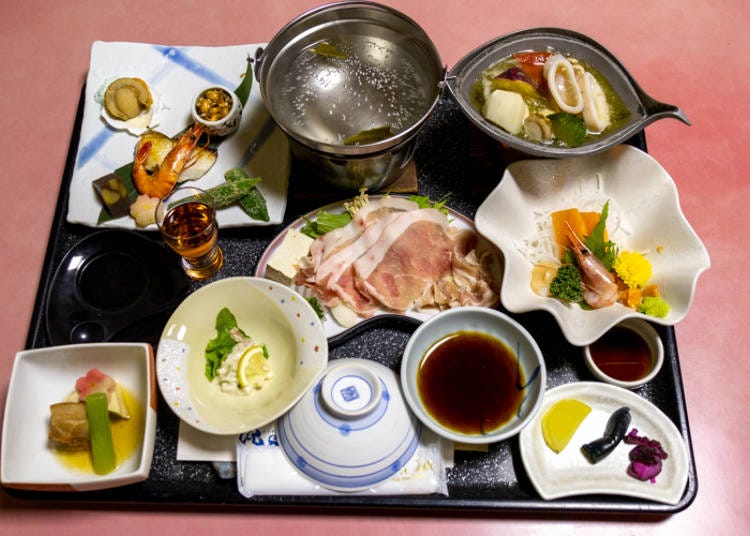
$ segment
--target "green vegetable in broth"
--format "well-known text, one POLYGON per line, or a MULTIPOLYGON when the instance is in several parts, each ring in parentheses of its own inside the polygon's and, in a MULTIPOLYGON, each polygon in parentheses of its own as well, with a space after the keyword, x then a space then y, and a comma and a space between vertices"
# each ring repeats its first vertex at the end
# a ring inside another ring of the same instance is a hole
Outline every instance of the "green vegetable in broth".
POLYGON ((116 468, 116 458, 109 419, 108 400, 106 393, 102 392, 95 392, 88 395, 85 402, 89 430, 93 468, 96 474, 108 474, 116 468))

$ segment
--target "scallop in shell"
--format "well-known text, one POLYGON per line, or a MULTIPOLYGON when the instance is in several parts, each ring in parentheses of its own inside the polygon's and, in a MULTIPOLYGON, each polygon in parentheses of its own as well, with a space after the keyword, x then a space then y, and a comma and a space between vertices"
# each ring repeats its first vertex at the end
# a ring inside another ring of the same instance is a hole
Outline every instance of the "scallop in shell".
POLYGON ((104 109, 114 118, 126 121, 135 118, 143 112, 149 110, 153 103, 153 99, 148 86, 141 78, 119 78, 109 84, 105 92, 104 99, 104 109))
POLYGON ((151 88, 143 79, 131 77, 121 77, 107 80, 95 95, 95 100, 102 105, 101 114, 102 119, 110 126, 118 130, 125 130, 136 136, 158 125, 157 111, 162 107, 158 93, 151 88))

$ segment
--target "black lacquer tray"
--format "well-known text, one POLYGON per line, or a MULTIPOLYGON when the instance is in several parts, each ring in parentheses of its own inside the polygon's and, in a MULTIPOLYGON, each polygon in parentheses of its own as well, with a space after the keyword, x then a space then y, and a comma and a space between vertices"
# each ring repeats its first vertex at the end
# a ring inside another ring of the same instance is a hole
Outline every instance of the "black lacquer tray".
MULTIPOLYGON (((627 517, 668 515, 689 507, 697 493, 697 480, 674 330, 655 325, 665 347, 665 364, 656 379, 636 392, 656 405, 674 422, 687 444, 689 459, 688 485, 679 504, 669 505, 625 497, 593 495, 546 501, 539 497, 525 473, 516 438, 490 446, 488 452, 456 452, 455 467, 449 470, 449 496, 258 496, 247 500, 238 492, 235 479, 221 479, 211 463, 176 461, 179 420, 160 397, 156 442, 150 478, 140 483, 104 491, 69 493, 36 492, 6 489, 13 497, 88 506, 177 508, 218 507, 230 510, 308 512, 333 513, 339 511, 406 513, 413 515, 441 513, 467 515, 595 515, 627 517)), ((449 195, 449 206, 473 218, 476 209, 502 178, 507 154, 494 142, 472 126, 449 95, 443 97, 418 137, 415 154, 420 193, 439 199, 449 195)), ((256 264, 268 244, 290 221, 327 203, 351 196, 341 193, 323 197, 304 184, 304 176, 293 163, 285 222, 279 226, 221 229, 219 241, 227 259, 219 277, 254 275, 256 264)), ((52 345, 46 332, 45 303, 56 269, 74 244, 98 230, 66 222, 68 192, 75 161, 83 108, 83 93, 67 159, 26 345, 28 349, 52 345)), ((546 359, 549 388, 578 380, 591 380, 577 347, 570 346, 548 312, 511 315, 524 325, 536 339, 546 359)), ((340 342, 331 349, 331 359, 356 356, 372 359, 397 370, 412 326, 396 324, 372 327, 340 342)), ((144 321, 137 335, 140 340, 149 342, 156 348, 159 336, 171 310, 144 321)), ((646 138, 641 132, 627 142, 646 151, 646 138)), ((160 243, 157 233, 143 233, 148 238, 160 243)), ((194 289, 203 283, 189 282, 194 289)))

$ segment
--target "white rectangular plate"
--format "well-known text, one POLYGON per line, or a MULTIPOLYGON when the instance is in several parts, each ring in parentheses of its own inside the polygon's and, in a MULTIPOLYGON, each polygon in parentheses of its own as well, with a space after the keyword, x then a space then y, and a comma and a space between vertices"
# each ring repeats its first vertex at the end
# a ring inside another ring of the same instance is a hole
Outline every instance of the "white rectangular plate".
MULTIPOLYGON (((95 97, 111 80, 121 77, 136 77, 144 80, 155 95, 156 119, 159 123, 152 128, 171 137, 192 123, 190 108, 195 94, 207 85, 220 84, 233 89, 239 86, 248 66, 248 57, 254 57, 256 50, 264 45, 253 44, 221 47, 173 46, 117 42, 95 42, 92 47, 79 144, 71 183, 67 218, 68 222, 101 227, 136 228, 134 220, 127 216, 97 225, 102 205, 91 182, 132 161, 137 137, 126 130, 117 130, 106 123, 101 115, 101 105, 95 97)), ((244 108, 239 129, 220 144, 216 162, 206 175, 195 181, 192 185, 205 189, 223 183, 225 170, 243 166, 251 177, 260 176, 262 180, 258 187, 267 200, 270 222, 252 220, 238 205, 218 210, 218 220, 221 228, 282 223, 286 206, 290 163, 289 145, 285 135, 273 123, 263 103, 257 83, 253 83, 251 94, 244 108)))

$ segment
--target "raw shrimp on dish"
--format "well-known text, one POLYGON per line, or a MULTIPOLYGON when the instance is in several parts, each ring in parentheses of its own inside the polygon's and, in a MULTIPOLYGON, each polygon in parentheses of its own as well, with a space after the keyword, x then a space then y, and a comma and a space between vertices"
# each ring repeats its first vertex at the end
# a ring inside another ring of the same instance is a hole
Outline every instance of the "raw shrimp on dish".
POLYGON ((152 197, 161 198, 168 194, 175 186, 182 171, 190 167, 197 159, 193 154, 204 128, 196 123, 182 134, 174 146, 167 154, 163 161, 152 172, 148 171, 145 164, 152 149, 152 142, 148 141, 144 143, 137 149, 133 166, 132 175, 134 184, 139 193, 152 197))
POLYGON ((572 251, 576 258, 581 274, 584 300, 590 306, 595 309, 609 306, 615 303, 618 295, 618 289, 614 276, 586 246, 568 223, 568 230, 567 235, 572 251))

